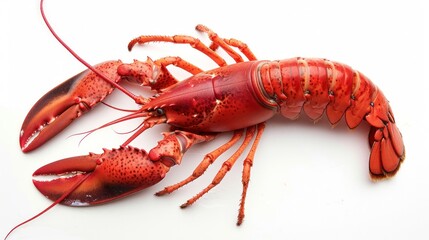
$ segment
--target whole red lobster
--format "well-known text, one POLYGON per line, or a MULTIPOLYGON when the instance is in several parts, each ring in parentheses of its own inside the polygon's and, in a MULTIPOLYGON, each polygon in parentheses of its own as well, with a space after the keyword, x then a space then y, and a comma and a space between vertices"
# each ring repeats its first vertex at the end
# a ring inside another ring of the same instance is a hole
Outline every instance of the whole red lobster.
POLYGON ((54 32, 44 16, 41 0, 41 11, 47 26, 58 40, 89 69, 71 78, 50 91, 36 103, 25 118, 20 135, 20 144, 23 152, 28 152, 40 146, 66 127, 74 120, 100 102, 117 87, 140 104, 141 108, 117 120, 107 123, 99 128, 134 118, 144 118, 143 123, 128 140, 117 149, 107 150, 100 154, 92 154, 60 160, 42 167, 35 172, 33 176, 48 175, 68 175, 49 181, 33 181, 40 192, 56 203, 74 206, 84 206, 108 202, 153 185, 161 181, 172 166, 180 164, 184 153, 194 144, 212 140, 219 132, 234 131, 232 139, 206 156, 188 178, 157 193, 161 195, 172 192, 201 176, 211 163, 232 146, 245 134, 244 141, 235 153, 225 162, 211 183, 194 197, 181 206, 189 206, 219 183, 248 145, 253 141, 249 153, 244 161, 242 181, 243 189, 237 224, 241 224, 244 217, 244 206, 253 158, 267 120, 279 113, 290 119, 296 119, 303 110, 313 121, 321 118, 324 112, 332 125, 337 124, 343 116, 349 128, 355 128, 364 120, 370 125, 369 140, 371 151, 369 159, 369 171, 372 178, 380 179, 392 176, 396 173, 405 157, 404 145, 390 106, 382 92, 364 75, 346 65, 324 59, 295 58, 275 61, 258 61, 246 44, 234 39, 223 39, 204 25, 197 25, 196 29, 207 34, 213 43, 209 46, 190 36, 179 35, 171 36, 141 36, 131 41, 128 46, 130 51, 134 45, 158 41, 187 44, 206 55, 220 66, 216 69, 205 71, 179 57, 166 57, 153 61, 148 58, 146 62, 136 61, 127 65, 119 61, 108 61, 93 67, 77 56, 54 32), (173 130, 165 135, 156 147, 147 152, 129 145, 136 137, 147 129, 162 123, 170 124, 173 130), (133 95, 118 84, 122 79, 149 87, 156 93, 151 99, 133 95), (171 64, 192 74, 188 79, 179 82, 167 69, 171 64), (220 47, 235 60, 235 64, 227 65, 226 61, 215 52, 220 47), (238 48, 242 55, 233 49, 238 48), (243 61, 242 54, 248 59, 243 61))

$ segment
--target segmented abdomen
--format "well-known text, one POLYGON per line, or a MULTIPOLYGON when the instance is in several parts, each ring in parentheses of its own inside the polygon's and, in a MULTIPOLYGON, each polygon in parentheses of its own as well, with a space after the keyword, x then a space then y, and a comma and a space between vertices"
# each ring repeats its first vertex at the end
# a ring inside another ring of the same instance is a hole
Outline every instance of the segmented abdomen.
POLYGON ((361 73, 353 69, 346 65, 324 59, 314 59, 294 58, 278 61, 266 62, 260 69, 261 77, 266 93, 278 103, 281 108, 281 112, 286 118, 294 119, 298 117, 302 109, 313 120, 319 119, 322 115, 325 109, 329 120, 332 124, 336 124, 345 113, 347 125, 351 128, 356 127, 361 121, 366 113, 370 112, 370 107, 378 91, 377 87, 366 77, 361 73))

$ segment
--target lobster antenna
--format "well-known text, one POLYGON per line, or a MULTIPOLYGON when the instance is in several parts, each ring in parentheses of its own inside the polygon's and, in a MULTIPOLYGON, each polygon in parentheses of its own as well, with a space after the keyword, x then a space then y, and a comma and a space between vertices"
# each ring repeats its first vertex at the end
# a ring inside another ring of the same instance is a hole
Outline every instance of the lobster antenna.
POLYGON ((102 72, 95 68, 90 64, 82 58, 67 45, 56 33, 53 29, 46 17, 44 11, 43 4, 44 0, 40 0, 40 9, 42 17, 46 25, 52 34, 61 45, 80 62, 96 74, 101 78, 130 97, 131 98, 136 102, 138 103, 140 102, 138 97, 126 89, 110 79, 102 73, 102 72))
POLYGON ((66 192, 62 195, 54 202, 49 206, 43 210, 32 217, 20 223, 11 229, 5 237, 4 240, 6 240, 10 234, 23 225, 39 217, 55 206, 62 202, 66 197, 70 195, 71 191, 72 192, 84 182, 91 174, 88 174, 85 176, 79 181, 72 186, 70 190, 66 192))

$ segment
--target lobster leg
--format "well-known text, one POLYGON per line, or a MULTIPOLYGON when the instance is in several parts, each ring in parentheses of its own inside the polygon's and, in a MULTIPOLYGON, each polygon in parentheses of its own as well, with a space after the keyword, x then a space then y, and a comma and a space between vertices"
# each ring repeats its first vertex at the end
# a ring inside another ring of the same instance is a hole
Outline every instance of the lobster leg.
POLYGON ((244 211, 245 202, 247 194, 247 190, 250 179, 250 174, 251 168, 253 165, 254 153, 255 155, 256 150, 263 132, 265 128, 265 123, 261 123, 257 125, 257 133, 255 139, 251 148, 246 158, 243 163, 243 169, 242 180, 243 188, 238 217, 237 221, 237 225, 241 225, 242 222, 245 216, 244 211))
POLYGON ((161 58, 155 61, 156 66, 157 65, 161 65, 165 67, 166 67, 169 65, 173 65, 182 69, 194 75, 203 71, 203 70, 190 63, 189 62, 184 60, 179 57, 170 57, 172 56, 168 57, 161 58))
POLYGON ((256 56, 253 53, 248 46, 248 45, 243 42, 239 41, 241 40, 234 39, 230 38, 232 39, 221 39, 225 42, 230 46, 238 48, 250 61, 257 60, 256 56))
POLYGON ((165 194, 169 194, 178 189, 200 177, 215 160, 222 154, 227 150, 231 148, 241 137, 244 131, 244 129, 240 129, 235 131, 231 140, 226 143, 213 151, 205 155, 204 159, 203 159, 194 171, 189 177, 182 181, 178 183, 164 188, 163 190, 156 193, 157 196, 161 196, 165 194))
POLYGON ((213 50, 208 47, 198 39, 193 37, 184 35, 164 36, 154 36, 150 35, 148 36, 144 35, 134 39, 129 42, 128 49, 131 50, 135 44, 143 44, 151 42, 169 42, 177 44, 188 44, 192 47, 206 55, 210 58, 220 66, 226 66, 227 64, 225 60, 218 54, 213 50))
POLYGON ((256 58, 247 46, 243 43, 237 40, 238 41, 230 41, 220 38, 217 33, 214 32, 210 29, 204 25, 200 24, 196 26, 196 30, 207 34, 212 43, 209 47, 214 50, 219 46, 229 55, 237 62, 243 62, 243 58, 236 52, 231 48, 232 44, 237 44, 240 46, 236 46, 241 50, 245 50, 246 53, 249 60, 255 60, 256 58))
MULTIPOLYGON (((222 154, 233 146, 241 137, 245 129, 234 131, 234 134, 230 141, 205 156, 204 158, 194 171, 191 176, 176 184, 166 187, 161 191, 157 192, 156 195, 160 196, 165 194, 169 194, 200 177, 215 160, 222 154)), ((242 180, 243 188, 238 217, 237 225, 241 225, 245 215, 244 212, 245 201, 247 193, 248 184, 250 179, 250 173, 255 153, 260 139, 265 127, 265 123, 257 124, 257 131, 255 139, 247 156, 243 163, 243 171, 242 180)), ((241 147, 235 152, 233 156, 224 163, 218 173, 209 186, 193 198, 189 200, 180 207, 184 208, 192 204, 211 189, 221 182, 223 178, 230 169, 237 159, 248 145, 255 132, 254 127, 252 127, 247 129, 247 135, 241 147)))
POLYGON ((220 66, 226 66, 226 61, 221 57, 215 51, 219 46, 229 55, 237 62, 244 62, 241 56, 230 47, 236 47, 250 60, 256 60, 255 56, 248 46, 244 43, 238 40, 234 39, 228 39, 220 38, 217 34, 207 27, 201 24, 196 26, 196 30, 202 32, 206 33, 212 41, 212 44, 208 47, 205 45, 198 39, 191 36, 184 35, 164 36, 143 35, 136 38, 130 41, 128 48, 130 50, 137 44, 142 44, 161 41, 162 42, 169 42, 177 44, 188 44, 195 49, 205 54, 220 66))
POLYGON ((251 140, 254 136, 256 128, 254 125, 246 129, 246 134, 245 138, 243 142, 237 151, 227 160, 223 163, 221 168, 210 184, 204 189, 185 203, 181 205, 181 209, 191 205, 208 192, 222 181, 222 180, 228 171, 229 172, 232 167, 236 161, 241 155, 245 149, 249 144, 251 140))
POLYGON ((207 27, 204 25, 200 24, 196 26, 196 30, 202 32, 206 33, 212 42, 209 48, 215 51, 219 46, 225 51, 237 62, 242 62, 243 60, 240 55, 231 48, 231 47, 235 47, 239 49, 250 61, 258 59, 256 57, 250 49, 246 44, 236 39, 230 39, 220 38, 217 34, 207 27))

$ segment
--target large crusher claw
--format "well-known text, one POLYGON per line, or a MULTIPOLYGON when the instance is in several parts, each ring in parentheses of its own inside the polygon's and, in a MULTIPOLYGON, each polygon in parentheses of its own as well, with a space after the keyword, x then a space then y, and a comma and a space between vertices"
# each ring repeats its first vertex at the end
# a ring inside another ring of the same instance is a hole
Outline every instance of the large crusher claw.
POLYGON ((35 171, 33 175, 33 182, 37 189, 45 196, 53 201, 57 201, 59 198, 64 197, 60 204, 72 206, 85 206, 105 203, 126 196, 153 185, 162 180, 170 168, 161 161, 154 161, 150 160, 146 151, 131 147, 122 147, 118 149, 106 150, 101 154, 90 153, 89 155, 73 157, 57 161, 44 166, 35 171))

